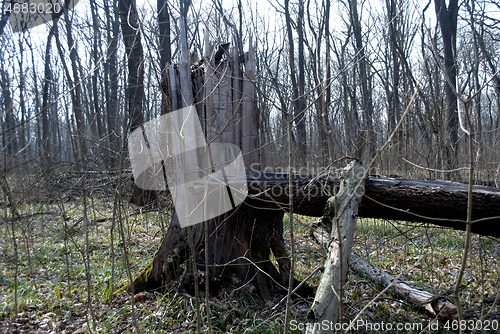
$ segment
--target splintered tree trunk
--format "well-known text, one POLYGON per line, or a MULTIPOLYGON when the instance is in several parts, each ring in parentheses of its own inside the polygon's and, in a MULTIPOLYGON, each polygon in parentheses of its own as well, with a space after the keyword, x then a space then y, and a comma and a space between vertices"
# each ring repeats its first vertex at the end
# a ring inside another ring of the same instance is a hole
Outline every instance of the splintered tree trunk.
POLYGON ((348 260, 351 252, 353 241, 354 230, 358 208, 364 191, 364 168, 361 163, 353 160, 342 172, 340 178, 340 188, 338 194, 329 199, 324 217, 332 222, 331 240, 329 244, 327 257, 323 274, 315 296, 314 302, 308 315, 312 323, 307 328, 307 333, 334 333, 334 328, 324 328, 324 323, 336 324, 341 314, 343 287, 347 277, 348 260))
MULTIPOLYGON (((244 203, 232 210, 216 218, 192 226, 188 229, 182 228, 175 212, 166 234, 150 265, 142 271, 128 289, 136 292, 160 288, 170 282, 178 280, 187 292, 192 292, 190 282, 181 279, 183 271, 182 265, 193 258, 191 248, 195 252, 194 256, 198 273, 210 269, 208 275, 211 281, 220 280, 239 285, 248 283, 247 287, 253 287, 265 298, 270 298, 272 293, 287 288, 290 268, 290 264, 283 238, 283 208, 262 206, 262 199, 247 198, 244 203), (270 260, 271 252, 277 260, 277 269, 270 260), (191 231, 194 248, 189 245, 189 230, 191 231), (205 245, 205 228, 208 228, 208 239, 205 245)), ((194 90, 194 99, 205 133, 207 145, 226 143, 240 145, 246 169, 259 162, 258 143, 258 110, 256 105, 255 74, 255 49, 251 40, 248 53, 243 57, 235 56, 236 50, 219 47, 217 52, 214 44, 209 41, 207 32, 203 67, 196 67, 190 76, 194 90)), ((182 106, 186 98, 179 99, 185 90, 182 86, 187 86, 186 74, 180 69, 170 65, 161 87, 168 98, 173 111, 182 106)), ((257 186, 250 194, 262 193, 262 189, 257 186)), ((197 163, 192 163, 189 168, 198 168, 197 163)), ((210 293, 217 290, 210 288, 210 293)))

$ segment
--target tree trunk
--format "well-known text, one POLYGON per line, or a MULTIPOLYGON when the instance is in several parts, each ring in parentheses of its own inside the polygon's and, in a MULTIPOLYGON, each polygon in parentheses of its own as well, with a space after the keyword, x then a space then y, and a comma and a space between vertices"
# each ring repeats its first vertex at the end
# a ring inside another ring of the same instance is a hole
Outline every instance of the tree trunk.
MULTIPOLYGON (((298 98, 304 94, 300 92, 303 91, 301 71, 300 67, 303 66, 303 54, 303 38, 302 27, 297 28, 299 35, 299 67, 298 72, 295 63, 294 43, 292 29, 292 20, 289 9, 289 0, 285 0, 285 18, 289 50, 290 76, 293 92, 292 97, 292 101, 294 101, 293 117, 292 116, 292 111, 287 109, 289 118, 295 118, 295 125, 297 129, 297 150, 295 156, 299 163, 305 163, 306 150, 307 148, 306 137, 305 118, 303 112, 305 105, 302 98, 298 98)), ((301 0, 299 6, 298 25, 302 25, 303 19, 303 3, 301 0)))
POLYGON ((104 67, 106 103, 107 108, 106 112, 107 134, 109 142, 108 168, 111 170, 117 169, 119 164, 119 155, 121 143, 121 131, 118 122, 119 114, 118 91, 117 49, 118 48, 119 22, 117 0, 104 0, 104 7, 106 17, 107 43, 109 46, 107 50, 107 58, 104 67))
MULTIPOLYGON (((239 286, 248 283, 257 288, 259 293, 266 298, 270 298, 273 292, 286 288, 288 280, 289 262, 282 235, 283 229, 282 221, 284 212, 279 210, 254 208, 251 202, 244 203, 235 210, 209 221, 209 264, 213 270, 209 275, 216 280, 230 281, 239 286), (278 269, 274 267, 270 259, 271 251, 278 260, 278 269), (269 277, 262 273, 268 273, 269 277)), ((180 278, 180 265, 190 258, 187 234, 187 228, 181 228, 176 215, 174 215, 166 235, 163 240, 150 265, 146 267, 134 281, 134 288, 135 292, 163 287, 167 283, 180 278)), ((204 238, 204 224, 198 224, 191 227, 196 254, 196 263, 199 271, 205 272, 204 238)))
MULTIPOLYGON (((144 75, 143 52, 141 41, 137 10, 135 0, 123 0, 119 2, 119 7, 123 40, 124 41, 128 68, 128 80, 126 93, 128 112, 130 119, 130 125, 129 129, 131 133, 144 123, 144 118, 142 108, 144 97, 144 75)), ((134 182, 130 201, 135 204, 142 206, 154 203, 158 199, 155 191, 140 189, 134 182)))
MULTIPOLYGON (((78 64, 79 58, 77 52, 77 47, 74 40, 72 32, 72 23, 68 14, 67 11, 64 11, 64 17, 68 47, 72 73, 73 77, 70 77, 69 70, 65 70, 69 86, 74 88, 71 95, 72 99, 72 107, 74 116, 76 121, 79 147, 79 151, 84 171, 86 168, 86 163, 88 155, 87 144, 86 140, 84 137, 86 128, 85 123, 84 112, 82 104, 82 86, 79 74, 78 64)), ((58 49, 63 67, 65 67, 64 55, 59 40, 59 36, 57 35, 56 41, 58 44, 58 49)), ((54 23, 56 26, 56 34, 58 34, 57 25, 56 21, 54 19, 54 23)))
MULTIPOLYGON (((400 118, 401 111, 400 113, 401 106, 399 97, 400 83, 400 66, 398 49, 401 42, 400 41, 401 26, 399 16, 396 12, 401 5, 394 0, 386 0, 386 5, 388 16, 388 21, 390 52, 391 61, 392 61, 391 86, 387 85, 388 94, 388 136, 395 128, 400 118)), ((403 145, 401 142, 403 139, 402 126, 397 131, 395 142, 397 146, 397 150, 398 156, 402 156, 403 150, 402 151, 403 145)))
POLYGON ((307 143, 306 120, 306 115, 305 111, 306 107, 305 75, 304 36, 304 0, 299 0, 298 5, 297 26, 296 26, 298 38, 297 42, 298 46, 298 74, 294 72, 294 75, 298 75, 298 88, 297 92, 299 97, 295 104, 294 114, 294 118, 296 118, 296 122, 298 143, 298 149, 299 155, 296 157, 299 159, 296 163, 297 166, 305 165, 307 158, 307 143))
MULTIPOLYGON (((428 181, 394 178, 368 177, 365 184, 365 193, 358 212, 358 217, 407 221, 428 223, 460 230, 465 230, 467 213, 467 185, 455 182, 434 180, 428 181)), ((326 202, 338 184, 338 180, 334 177, 316 180, 311 184, 312 175, 294 174, 294 213, 319 217, 323 215, 326 202)), ((500 189, 491 187, 473 186, 472 233, 496 237, 500 237, 500 189)), ((260 194, 253 199, 259 200, 259 206, 269 208, 279 206, 286 209, 288 205, 288 196, 285 190, 288 186, 288 173, 260 173, 247 176, 249 183, 249 196, 260 194)))
MULTIPOLYGON (((164 0, 157 0, 157 8, 159 35, 159 42, 160 64, 160 72, 163 77, 167 75, 168 67, 171 62, 171 48, 170 25, 170 17, 168 7, 168 1, 164 0)), ((170 110, 170 104, 168 100, 168 95, 162 92, 162 102, 161 113, 164 114, 170 110)))
MULTIPOLYGON (((92 92, 88 93, 93 103, 93 107, 86 108, 89 122, 91 122, 91 127, 94 137, 95 144, 92 150, 99 153, 102 159, 98 159, 97 163, 104 166, 104 162, 109 161, 109 150, 105 149, 102 143, 106 137, 104 130, 102 109, 100 103, 100 98, 103 91, 99 91, 98 74, 98 70, 95 70, 91 76, 91 84, 92 92)), ((99 22, 98 9, 96 0, 91 0, 90 2, 92 17, 92 23, 94 35, 93 37, 92 54, 95 68, 99 70, 101 66, 100 61, 100 51, 99 46, 101 43, 101 37, 99 27, 99 22)))
POLYGON ((164 0, 157 0, 157 9, 159 33, 159 41, 160 63, 160 67, 161 73, 164 73, 166 67, 170 64, 171 60, 171 48, 170 25, 170 17, 168 7, 168 1, 164 0))
POLYGON ((46 46, 45 53, 44 76, 42 92, 42 108, 43 112, 41 116, 42 122, 42 138, 41 147, 43 147, 43 154, 42 165, 49 168, 51 161, 51 147, 50 136, 49 115, 50 93, 50 86, 52 81, 51 58, 51 42, 57 28, 58 20, 59 19, 55 19, 49 33, 46 46))
POLYGON ((326 322, 333 324, 343 321, 342 316, 342 308, 343 286, 347 278, 348 261, 351 251, 358 208, 363 195, 364 185, 364 175, 365 169, 359 162, 354 161, 343 170, 340 177, 340 188, 338 193, 329 199, 324 217, 332 227, 327 257, 325 261, 325 268, 312 306, 308 316, 311 321, 311 326, 308 326, 307 333, 333 333, 333 328, 323 330, 322 325, 326 322))
MULTIPOLYGON (((357 57, 359 65, 359 84, 361 87, 362 109, 364 117, 364 122, 366 126, 367 136, 362 141, 361 145, 367 144, 369 149, 368 155, 370 159, 375 156, 375 134, 373 124, 373 111, 371 87, 370 86, 371 79, 369 75, 368 63, 362 38, 361 23, 359 19, 357 5, 357 0, 349 0, 350 18, 353 31, 357 57)), ((362 132, 360 136, 364 136, 362 132)))
POLYGON ((7 168, 7 165, 11 163, 15 156, 18 152, 17 143, 17 138, 15 126, 14 105, 11 92, 10 85, 11 79, 10 81, 7 73, 2 66, 1 73, 0 84, 1 88, 5 114, 4 128, 2 129, 4 133, 2 137, 3 141, 4 153, 4 159, 8 159, 4 163, 4 168, 7 168))
POLYGON ((447 76, 445 87, 446 100, 445 121, 445 133, 446 137, 445 160, 447 164, 446 169, 451 169, 456 168, 458 155, 457 145, 458 141, 458 114, 456 110, 457 106, 457 96, 455 95, 456 85, 456 79, 457 71, 454 54, 456 54, 456 37, 458 10, 458 0, 450 0, 447 8, 445 0, 434 0, 436 15, 440 26, 443 44, 444 58, 444 75, 447 76))

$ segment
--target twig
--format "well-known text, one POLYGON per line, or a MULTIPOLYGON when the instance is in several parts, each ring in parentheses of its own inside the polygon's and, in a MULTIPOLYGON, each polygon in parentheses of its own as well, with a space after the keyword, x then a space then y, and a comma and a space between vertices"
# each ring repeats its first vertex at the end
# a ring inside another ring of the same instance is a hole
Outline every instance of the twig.
POLYGON ((407 158, 403 158, 401 159, 408 163, 417 168, 422 169, 428 171, 443 173, 453 173, 459 171, 465 170, 469 170, 470 167, 464 167, 448 170, 435 169, 421 166, 414 163, 406 159, 407 158))
MULTIPOLYGON (((319 271, 322 271, 324 268, 324 266, 321 266, 317 268, 311 273, 299 284, 293 289, 291 293, 294 294, 298 291, 298 289, 302 287, 305 283, 307 281, 319 271)), ((285 296, 271 309, 274 310, 283 302, 287 299, 287 296, 285 296)))

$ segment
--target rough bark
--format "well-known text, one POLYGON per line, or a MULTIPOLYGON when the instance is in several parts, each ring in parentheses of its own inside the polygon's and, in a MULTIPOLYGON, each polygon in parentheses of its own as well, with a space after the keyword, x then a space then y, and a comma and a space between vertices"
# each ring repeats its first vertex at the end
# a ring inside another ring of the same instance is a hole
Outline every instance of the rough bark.
MULTIPOLYGON (((249 283, 255 287, 263 297, 270 298, 273 292, 282 290, 287 286, 289 267, 289 262, 283 239, 283 225, 282 221, 284 212, 280 210, 254 208, 251 201, 243 204, 234 210, 208 222, 209 230, 209 264, 213 269, 209 277, 238 285, 249 283), (271 251, 278 260, 278 268, 275 268, 270 260, 271 251)), ((134 281, 134 292, 149 290, 164 286, 169 282, 179 279, 181 274, 180 265, 190 258, 186 228, 181 228, 175 214, 166 235, 163 240, 150 265, 145 268, 134 281)), ((204 241, 204 224, 198 224, 191 227, 196 253, 197 268, 201 272, 205 272, 204 241)))
POLYGON ((348 260, 352 247, 355 223, 359 204, 363 195, 364 185, 364 177, 365 168, 358 161, 352 161, 342 172, 340 176, 340 188, 338 193, 329 199, 324 217, 330 222, 332 229, 328 246, 328 252, 324 267, 325 267, 314 301, 308 316, 312 325, 307 327, 307 333, 333 333, 333 328, 325 330, 322 325, 326 322, 334 324, 342 320, 342 307, 343 285, 347 277, 348 260))
POLYGON ((106 114, 107 134, 109 142, 108 168, 111 170, 117 170, 119 163, 119 154, 121 142, 121 132, 118 121, 119 116, 118 89, 117 51, 118 46, 119 24, 118 10, 116 0, 106 0, 103 2, 106 15, 106 28, 107 42, 109 46, 107 50, 107 58, 104 67, 104 75, 106 79, 104 83, 106 100, 106 114))
POLYGON ((144 77, 143 50, 141 42, 140 30, 135 0, 124 0, 119 2, 119 7, 123 39, 125 47, 128 71, 128 79, 126 96, 128 106, 127 106, 130 119, 130 131, 133 131, 144 123, 144 119, 142 109, 142 105, 144 97, 144 77))
MULTIPOLYGON (((358 217, 386 219, 427 223, 465 231, 467 212, 467 185, 455 182, 435 180, 431 181, 415 180, 399 178, 372 177, 367 178, 365 185, 365 193, 358 212, 358 217)), ((333 192, 338 180, 334 177, 317 180, 311 184, 312 175, 295 174, 294 179, 294 213, 319 217, 323 215, 326 202, 333 192)), ((474 186, 472 217, 473 222, 472 233, 496 237, 500 237, 500 189, 496 188, 480 186, 474 186)), ((247 175, 249 182, 249 194, 259 200, 259 207, 274 207, 278 204, 285 209, 288 207, 288 173, 255 173, 247 175)))
MULTIPOLYGON (((144 74, 143 51, 141 40, 138 16, 135 0, 120 0, 119 6, 122 34, 126 53, 128 72, 128 78, 126 94, 128 114, 130 119, 130 124, 129 129, 131 133, 144 123, 144 119, 142 107, 144 96, 144 74)), ((132 190, 131 202, 142 206, 150 204, 157 201, 157 194, 153 191, 140 189, 135 183, 132 190)))
POLYGON ((452 169, 456 166, 458 155, 457 147, 458 139, 458 126, 457 97, 455 94, 457 69, 454 54, 456 54, 456 40, 458 9, 458 0, 450 0, 447 7, 445 0, 434 0, 436 14, 440 28, 442 37, 444 57, 444 70, 447 77, 445 87, 446 103, 445 118, 446 134, 447 138, 446 143, 446 160, 448 169, 452 169))

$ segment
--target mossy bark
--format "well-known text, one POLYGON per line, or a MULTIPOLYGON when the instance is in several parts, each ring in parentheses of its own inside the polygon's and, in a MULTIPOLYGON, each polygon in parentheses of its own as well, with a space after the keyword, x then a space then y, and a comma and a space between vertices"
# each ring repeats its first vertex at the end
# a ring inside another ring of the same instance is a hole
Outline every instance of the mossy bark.
MULTIPOLYGON (((236 209, 209 221, 209 243, 208 247, 210 271, 212 277, 221 278, 237 276, 242 285, 251 282, 264 298, 270 298, 272 293, 287 286, 290 264, 283 237, 283 220, 284 212, 280 210, 256 208, 251 204, 245 202, 236 209), (274 267, 270 259, 271 251, 277 260, 278 268, 274 267)), ((135 292, 158 289, 163 287, 170 282, 179 278, 182 263, 189 259, 189 246, 186 228, 181 228, 175 213, 166 234, 151 263, 143 269, 133 282, 135 292)), ((202 272, 206 270, 205 262, 204 223, 191 226, 198 270, 202 272)), ((126 288, 131 291, 131 285, 126 288)))

